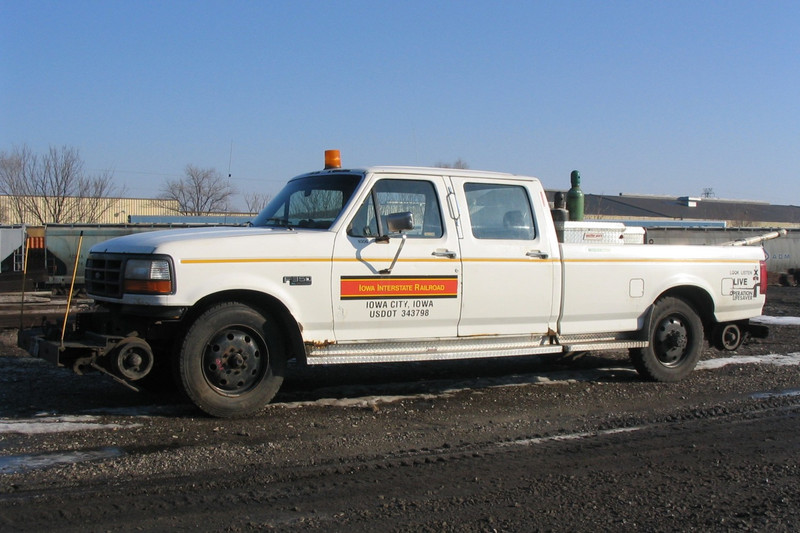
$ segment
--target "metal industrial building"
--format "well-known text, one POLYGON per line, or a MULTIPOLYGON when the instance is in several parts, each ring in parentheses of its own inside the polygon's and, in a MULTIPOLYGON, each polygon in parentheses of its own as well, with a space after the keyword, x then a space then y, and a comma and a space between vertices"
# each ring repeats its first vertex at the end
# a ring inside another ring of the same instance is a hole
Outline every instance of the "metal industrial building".
MULTIPOLYGON (((86 207, 78 204, 91 202, 93 220, 60 220, 61 223, 119 224, 128 222, 130 216, 137 215, 157 216, 174 215, 178 210, 178 203, 174 201, 157 200, 145 198, 121 198, 89 199, 74 197, 65 198, 64 209, 70 211, 86 212, 86 207)), ((33 212, 26 211, 21 218, 17 211, 14 198, 6 195, 0 195, 0 224, 5 225, 21 224, 30 225, 37 225, 53 223, 53 219, 41 221, 33 212)), ((36 198, 39 212, 47 212, 44 198, 36 198)))
MULTIPOLYGON (((800 228, 800 207, 788 205, 773 205, 768 203, 742 200, 729 200, 713 198, 621 194, 617 196, 607 195, 584 194, 585 212, 586 219, 627 221, 632 225, 651 226, 655 225, 694 226, 710 226, 714 222, 724 227, 748 228, 752 227, 785 228, 800 228)), ((556 191, 548 191, 548 197, 553 202, 556 191)))

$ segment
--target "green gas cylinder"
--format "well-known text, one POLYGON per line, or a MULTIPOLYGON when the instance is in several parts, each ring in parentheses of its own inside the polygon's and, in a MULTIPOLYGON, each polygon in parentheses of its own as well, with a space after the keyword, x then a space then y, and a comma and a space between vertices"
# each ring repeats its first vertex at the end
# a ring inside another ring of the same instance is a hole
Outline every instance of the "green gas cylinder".
POLYGON ((566 198, 566 204, 570 217, 570 221, 582 221, 584 217, 584 195, 580 187, 580 173, 576 170, 571 171, 571 187, 567 193, 566 198))

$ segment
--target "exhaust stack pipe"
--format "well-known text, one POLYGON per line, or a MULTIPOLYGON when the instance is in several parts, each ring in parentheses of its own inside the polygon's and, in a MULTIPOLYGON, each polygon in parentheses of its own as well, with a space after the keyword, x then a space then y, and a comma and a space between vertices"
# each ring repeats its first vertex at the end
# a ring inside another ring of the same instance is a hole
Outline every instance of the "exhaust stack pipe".
POLYGON ((722 245, 731 246, 744 246, 756 244, 784 236, 788 233, 786 229, 782 229, 758 236, 745 239, 741 239, 724 243, 722 245))

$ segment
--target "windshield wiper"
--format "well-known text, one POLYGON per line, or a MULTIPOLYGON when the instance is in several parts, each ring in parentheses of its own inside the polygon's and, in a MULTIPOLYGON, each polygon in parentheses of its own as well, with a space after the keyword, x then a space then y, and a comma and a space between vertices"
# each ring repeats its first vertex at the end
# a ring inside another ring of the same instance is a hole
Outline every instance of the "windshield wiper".
POLYGON ((274 218, 269 218, 265 221, 265 225, 274 225, 291 229, 292 227, 288 219, 284 218, 272 217, 274 218))

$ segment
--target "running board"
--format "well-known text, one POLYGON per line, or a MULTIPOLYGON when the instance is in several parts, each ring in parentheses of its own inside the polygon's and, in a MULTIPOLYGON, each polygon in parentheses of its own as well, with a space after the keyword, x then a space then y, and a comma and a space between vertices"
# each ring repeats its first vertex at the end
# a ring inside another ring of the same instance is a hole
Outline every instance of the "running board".
POLYGON ((311 365, 357 363, 378 363, 453 360, 462 359, 523 356, 582 351, 625 349, 646 347, 648 342, 628 339, 615 339, 605 335, 601 338, 592 339, 585 335, 571 337, 571 343, 560 344, 555 336, 512 336, 470 337, 450 339, 399 340, 371 342, 367 341, 346 343, 306 344, 307 357, 306 362, 311 365))
POLYGON ((621 340, 619 341, 604 341, 567 344, 563 345, 565 352, 593 351, 639 348, 646 348, 650 343, 646 341, 626 340, 621 340))
POLYGON ((549 336, 528 336, 515 337, 471 337, 448 339, 402 340, 330 344, 325 346, 307 345, 307 364, 371 363, 450 360, 459 359, 520 356, 563 352, 563 346, 551 342, 549 336))

